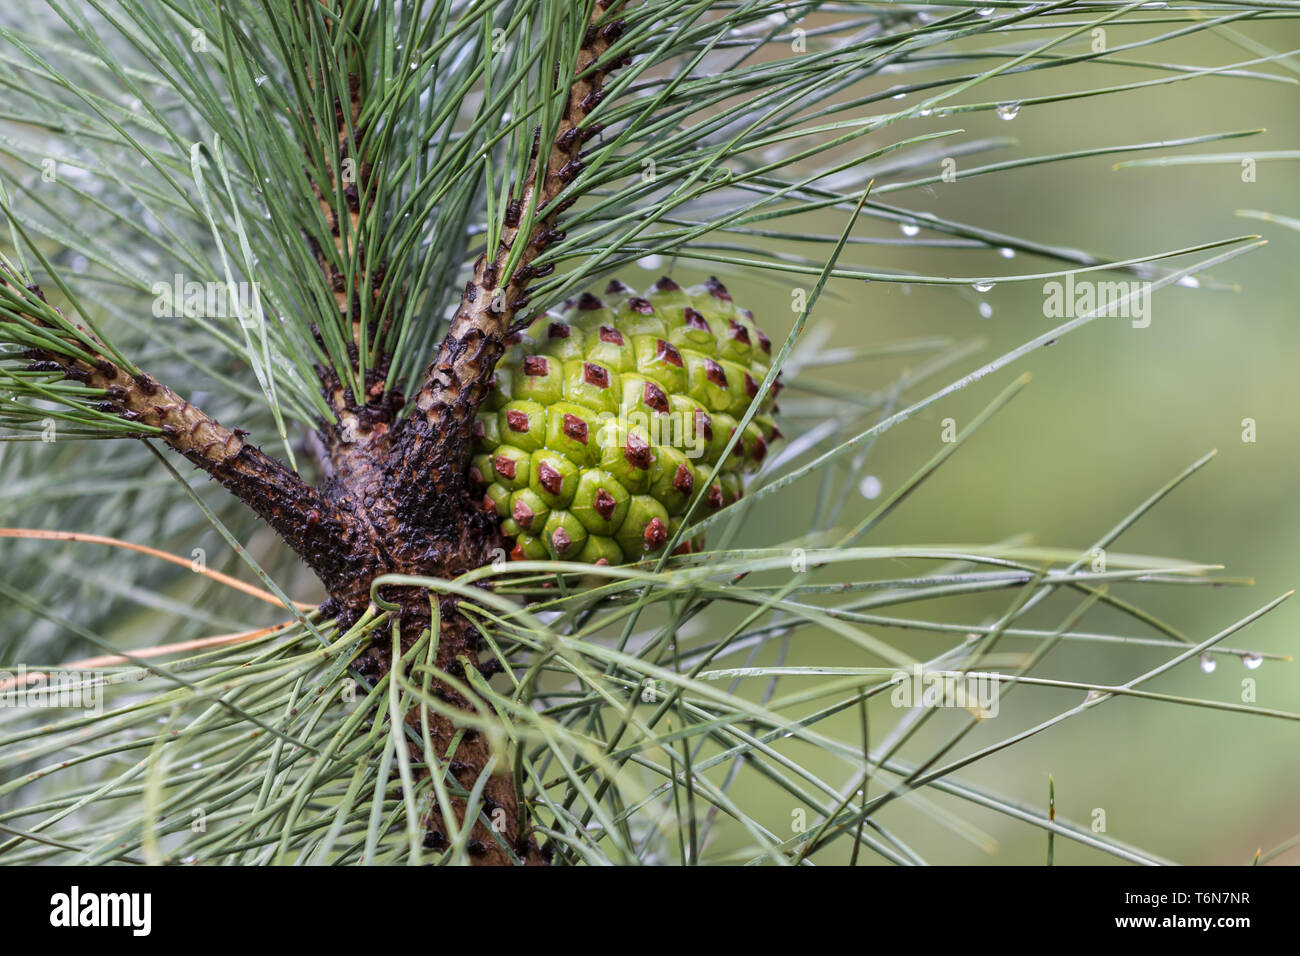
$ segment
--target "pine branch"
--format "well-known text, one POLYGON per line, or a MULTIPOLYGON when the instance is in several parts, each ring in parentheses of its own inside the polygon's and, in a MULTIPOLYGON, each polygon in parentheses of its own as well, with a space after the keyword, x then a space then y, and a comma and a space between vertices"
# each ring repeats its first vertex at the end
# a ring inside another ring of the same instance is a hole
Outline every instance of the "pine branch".
MULTIPOLYGON (((0 83, 11 97, 3 152, 16 171, 18 208, 0 193, 18 247, 40 258, 47 242, 90 263, 81 281, 143 297, 158 275, 249 282, 273 321, 201 313, 175 324, 141 322, 137 300, 112 298, 87 309, 59 282, 84 330, 20 287, 0 288, 0 374, 22 400, 6 401, 1 419, 31 428, 54 402, 77 435, 156 437, 224 483, 305 557, 332 594, 310 631, 300 627, 183 662, 203 683, 182 690, 153 673, 146 693, 124 675, 108 689, 132 706, 0 735, 0 760, 12 769, 46 758, 41 774, 11 774, 0 852, 15 863, 67 850, 96 863, 157 855, 156 836, 193 861, 419 862, 444 846, 451 862, 536 862, 541 837, 568 863, 653 861, 671 857, 676 808, 682 860, 806 861, 844 837, 892 862, 918 862, 872 815, 937 791, 1024 821, 1023 808, 948 777, 1017 740, 1015 736, 974 754, 904 758, 868 737, 864 709, 912 649, 871 633, 879 627, 925 632, 954 643, 925 666, 982 670, 986 646, 1003 636, 1049 649, 1056 640, 1239 656, 1251 668, 1263 657, 1184 634, 1103 589, 1123 583, 1225 584, 1202 567, 1120 554, 1103 538, 1110 571, 1086 570, 1071 550, 917 549, 881 542, 875 526, 950 456, 928 462, 853 531, 878 545, 844 548, 839 510, 856 494, 877 436, 1087 321, 1064 324, 941 387, 912 391, 969 359, 968 344, 943 343, 919 369, 840 386, 817 371, 864 355, 808 348, 784 412, 799 437, 766 465, 750 495, 705 520, 713 551, 652 569, 524 565, 494 579, 490 563, 500 530, 467 494, 464 467, 476 413, 509 336, 530 319, 529 299, 549 306, 636 259, 657 254, 779 274, 969 286, 988 266, 925 268, 930 248, 1031 255, 1077 268, 1127 269, 1213 244, 1123 261, 872 201, 862 211, 889 234, 844 237, 858 251, 895 244, 909 254, 906 274, 862 260, 826 267, 826 236, 810 217, 852 208, 868 179, 880 194, 924 186, 940 157, 978 154, 1012 141, 913 131, 914 119, 997 109, 979 84, 1089 62, 1157 71, 1150 83, 1075 88, 1016 99, 1032 106, 1202 77, 1246 77, 1239 64, 1206 70, 1115 57, 1242 17, 1283 18, 1283 12, 1250 2, 1203 17, 1089 6, 885 11, 871 2, 825 5, 826 19, 792 28, 818 4, 720 4, 643 0, 617 21, 609 3, 361 3, 350 0, 175 0, 164 6, 101 3, 87 25, 77 0, 49 0, 72 33, 0 23, 0 83), (140 370, 124 351, 175 385, 193 371, 240 396, 260 394, 238 374, 249 366, 275 419, 312 427, 325 477, 316 489, 140 370), (810 532, 764 549, 729 550, 747 519, 798 480, 823 476, 810 532), (1136 629, 1026 628, 1021 613, 1056 591, 1079 591, 1136 629), (817 629, 891 666, 803 667, 782 664, 791 641, 817 629), (1023 589, 997 625, 911 613, 910 603, 1023 589), (257 714, 278 713, 302 750, 244 740, 249 725, 208 721, 212 692, 257 714), (749 794, 761 778, 823 821, 793 838, 768 831, 749 794), (1074 56, 1068 45, 1097 24, 1143 27, 1139 42, 1074 56), (788 579, 790 548, 818 547, 823 579, 788 579), (788 746, 813 747, 847 766, 846 778, 807 769, 788 746), (749 609, 738 623, 683 628, 716 602, 749 609), (334 690, 359 670, 375 686, 347 708, 334 690), (47 156, 87 174, 37 187, 47 156), (943 562, 895 581, 870 571, 901 562, 943 562), (837 716, 863 707, 862 740, 842 739, 837 716), (187 832, 195 794, 213 811, 208 833, 187 832), (443 307, 459 297, 448 336, 433 352, 443 307), (116 776, 135 747, 151 751, 136 772, 116 776), (637 705, 648 684, 667 692, 652 712, 637 705), (487 238, 463 296, 457 279, 487 238), (212 44, 206 57, 190 48, 195 28, 212 44), (610 81, 628 49, 638 66, 610 81), (153 778, 167 786, 137 809, 153 778), (415 413, 398 420, 405 392, 415 413)), ((11 446, 0 470, 22 507, 64 525, 109 522, 134 539, 178 533, 136 502, 99 510, 72 476, 156 488, 92 445, 11 446)), ((53 557, 12 568, 0 599, 31 589, 9 632, 42 617, 64 644, 20 636, 48 662, 107 623, 116 599, 68 612, 53 557)), ((1060 152, 961 170, 959 180, 1092 156, 1193 143, 1190 139, 1060 152)), ((1069 681, 1042 681, 1066 694, 1136 695, 1219 709, 1226 705, 1069 681)), ((1135 862, 1153 862, 1108 838, 1056 829, 1056 835, 1135 862)), ((1058 274, 1027 266, 999 282, 1039 282, 1058 274)), ((84 574, 85 584, 131 600, 107 575, 84 574)), ((1156 288, 1225 260, 1232 251, 1158 280, 1156 288)), ((206 611, 184 609, 179 626, 204 626, 206 611)))
POLYGON ((581 145, 600 131, 598 124, 584 122, 604 96, 603 81, 630 58, 625 54, 606 55, 623 31, 623 20, 611 18, 611 0, 597 0, 579 51, 577 65, 554 138, 540 159, 541 129, 535 136, 529 172, 517 199, 512 199, 505 211, 497 249, 479 258, 448 332, 426 372, 411 414, 398 425, 393 441, 393 460, 389 474, 389 494, 400 502, 404 512, 418 519, 431 513, 437 499, 459 493, 469 452, 474 415, 491 390, 494 371, 516 319, 529 305, 529 282, 549 274, 554 267, 531 264, 547 247, 566 238, 556 222, 570 201, 559 197, 582 171, 581 145))
MULTIPOLYGON (((606 55, 623 28, 620 20, 606 20, 611 3, 596 0, 582 43, 552 147, 542 156, 538 129, 520 199, 511 201, 505 213, 496 254, 479 258, 449 331, 428 371, 413 412, 388 437, 381 428, 362 459, 332 458, 343 467, 338 480, 364 486, 370 517, 404 547, 395 562, 407 571, 428 571, 431 560, 444 577, 487 564, 499 531, 465 495, 464 475, 474 414, 490 390, 492 374, 514 320, 527 305, 529 280, 550 271, 531 264, 548 245, 563 238, 555 224, 566 203, 558 198, 581 170, 580 146, 599 129, 582 123, 601 100, 603 79, 625 59, 606 55), (384 446, 382 472, 375 464, 376 446, 384 446), (377 480, 383 492, 374 495, 377 480)), ((467 792, 481 779, 488 811, 503 810, 504 828, 498 835, 478 820, 471 826, 470 854, 475 864, 500 865, 512 862, 501 840, 525 863, 542 862, 537 843, 530 836, 511 774, 490 773, 493 761, 507 767, 505 754, 493 753, 478 733, 457 734, 457 721, 425 712, 437 750, 456 749, 450 768, 467 792)), ((465 678, 468 668, 480 669, 478 631, 453 602, 446 602, 440 613, 436 666, 441 672, 465 678)), ((463 827, 469 805, 457 798, 439 816, 435 814, 425 837, 434 846, 445 845, 447 831, 463 827)), ((399 600, 403 634, 417 635, 432 624, 421 608, 428 598, 418 590, 399 600)), ((475 710, 464 686, 439 682, 436 695, 462 712, 475 710)), ((394 662, 387 648, 377 644, 372 650, 379 675, 389 675, 394 662)), ((406 717, 412 724, 422 717, 418 707, 406 717)))
MULTIPOLYGON (((318 0, 319 6, 302 6, 300 15, 309 31, 314 27, 331 37, 346 36, 340 65, 346 79, 334 97, 319 65, 310 61, 310 51, 304 50, 301 66, 315 95, 333 103, 329 123, 314 115, 304 116, 300 125, 315 138, 303 146, 304 155, 324 160, 326 182, 320 183, 309 175, 310 185, 334 244, 329 252, 310 234, 307 240, 338 306, 340 317, 351 322, 351 341, 348 346, 352 380, 342 382, 333 368, 320 367, 324 397, 338 420, 320 429, 333 466, 360 430, 378 423, 361 421, 361 414, 370 400, 384 393, 383 368, 367 370, 365 358, 380 329, 369 309, 363 308, 362 296, 368 297, 372 306, 378 298, 382 269, 371 269, 361 237, 364 211, 373 207, 372 182, 373 165, 367 154, 369 141, 361 118, 365 104, 366 82, 362 52, 353 38, 362 35, 356 22, 365 7, 336 0, 318 0), (320 16, 322 6, 330 9, 329 17, 320 16)), ((384 418, 391 422, 395 409, 384 418)))
MULTIPOLYGON (((240 428, 228 429, 154 377, 138 369, 128 369, 110 357, 107 349, 93 347, 94 337, 78 326, 84 337, 76 342, 64 338, 34 309, 25 315, 31 324, 54 333, 67 346, 66 350, 40 344, 24 350, 31 370, 56 373, 102 395, 96 410, 118 417, 130 426, 140 428, 135 437, 155 436, 212 477, 252 509, 316 572, 331 593, 344 586, 351 574, 350 565, 358 555, 372 551, 376 544, 353 512, 311 487, 286 465, 245 441, 247 432, 240 428)), ((25 290, 48 307, 40 286, 29 282, 25 290)), ((15 293, 12 284, 0 281, 15 293)))
MULTIPOLYGON (((372 274, 361 238, 363 210, 374 206, 371 188, 372 164, 365 152, 369 141, 362 123, 366 83, 361 53, 351 39, 365 33, 356 29, 362 5, 319 0, 320 6, 302 7, 300 15, 309 31, 313 26, 331 36, 346 35, 343 58, 346 78, 343 95, 333 99, 333 123, 328 126, 315 117, 304 117, 303 126, 316 134, 316 141, 304 145, 304 153, 324 156, 328 181, 323 185, 313 179, 310 184, 334 243, 331 256, 310 234, 307 239, 338 306, 341 319, 350 320, 351 336, 348 346, 350 379, 343 379, 331 365, 318 366, 323 395, 334 416, 333 422, 323 422, 310 439, 323 475, 337 487, 351 489, 365 499, 389 448, 388 432, 403 404, 399 391, 387 389, 388 356, 380 354, 378 367, 368 367, 366 358, 381 328, 369 309, 363 308, 362 295, 377 303, 381 276, 372 274), (330 8, 329 17, 320 16, 320 7, 330 8)), ((317 81, 317 70, 304 51, 303 68, 313 89, 329 97, 328 83, 317 81)))

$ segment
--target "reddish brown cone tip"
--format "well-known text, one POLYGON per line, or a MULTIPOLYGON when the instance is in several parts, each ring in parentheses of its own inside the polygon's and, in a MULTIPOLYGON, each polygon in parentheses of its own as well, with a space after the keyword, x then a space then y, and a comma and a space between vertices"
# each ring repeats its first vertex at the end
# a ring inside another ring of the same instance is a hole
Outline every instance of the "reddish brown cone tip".
POLYGON ((615 498, 604 488, 600 488, 595 495, 593 505, 594 510, 605 520, 609 521, 613 514, 617 503, 615 498))
POLYGON ((680 464, 674 477, 674 487, 683 494, 690 495, 694 488, 694 478, 689 469, 685 464, 680 464))
POLYGON ((559 471, 546 462, 542 462, 538 467, 537 475, 539 484, 548 492, 556 495, 560 493, 563 483, 563 477, 559 471))
POLYGON ((723 284, 715 276, 711 276, 705 281, 706 288, 710 295, 721 300, 731 302, 732 298, 730 294, 723 284))
POLYGON ((585 445, 588 441, 588 435, 589 431, 587 423, 576 415, 565 413, 563 420, 563 431, 566 436, 585 445))
POLYGON ((512 480, 516 477, 517 471, 515 461, 507 456, 499 455, 494 460, 494 468, 498 474, 507 479, 512 480))
POLYGON ((667 540, 667 529, 661 518, 655 517, 647 525, 643 537, 647 548, 652 550, 663 546, 667 540))
POLYGON ((711 328, 703 315, 693 308, 687 306, 684 311, 685 324, 691 328, 707 332, 711 332, 711 328))

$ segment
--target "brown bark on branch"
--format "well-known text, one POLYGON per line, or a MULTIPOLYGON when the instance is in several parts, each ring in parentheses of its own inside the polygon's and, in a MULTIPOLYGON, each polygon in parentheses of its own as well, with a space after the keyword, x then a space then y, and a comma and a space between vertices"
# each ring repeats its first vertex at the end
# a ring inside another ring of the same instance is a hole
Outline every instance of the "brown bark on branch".
MULTIPOLYGON (((158 430, 160 439, 253 508, 317 574, 330 592, 347 585, 349 563, 374 550, 375 541, 346 502, 325 497, 281 462, 245 441, 245 431, 227 428, 144 371, 129 372, 104 354, 76 357, 48 349, 32 348, 25 353, 35 368, 60 372, 65 378, 104 392, 101 410, 119 415, 124 421, 158 430)), ((32 284, 30 291, 44 301, 40 288, 32 284)), ((85 356, 85 343, 75 343, 78 352, 85 356)))
MULTIPOLYGON (((585 34, 555 140, 544 152, 535 144, 530 171, 520 191, 522 199, 511 203, 504 217, 498 248, 479 258, 448 332, 428 370, 410 415, 383 437, 387 460, 382 473, 366 477, 379 480, 377 498, 385 503, 384 523, 401 531, 393 538, 416 546, 397 563, 435 560, 449 577, 448 558, 460 562, 476 554, 469 567, 487 564, 500 540, 496 524, 470 496, 466 476, 474 414, 490 391, 493 373, 513 321, 527 305, 529 281, 550 271, 532 266, 541 251, 562 237, 555 226, 564 203, 556 199, 581 170, 580 146, 599 129, 583 123, 601 98, 604 78, 622 63, 606 56, 622 29, 622 22, 606 16, 610 2, 598 0, 585 34), (519 241, 525 243, 513 275, 503 275, 512 250, 519 241), (523 231, 536 191, 538 206, 531 229, 523 231), (431 535, 410 535, 415 529, 431 529, 431 535)), ((468 791, 495 755, 497 768, 484 787, 484 810, 493 823, 491 830, 479 818, 471 830, 470 855, 477 864, 502 865, 512 862, 497 836, 525 863, 544 862, 536 842, 530 837, 504 754, 490 755, 485 741, 471 730, 460 739, 450 770, 468 791)), ((477 632, 452 602, 443 602, 437 658, 438 668, 455 676, 466 665, 480 668, 477 632)), ((403 604, 403 630, 418 634, 425 624, 419 595, 403 604)), ((441 845, 446 827, 462 825, 465 805, 455 801, 456 821, 434 819, 427 835, 430 847, 441 845)), ((455 721, 429 714, 436 745, 443 749, 455 738, 455 721)), ((441 686, 438 695, 458 708, 469 709, 470 703, 450 686, 441 686)), ((373 648, 381 674, 389 667, 388 655, 379 647, 373 648)))
MULTIPOLYGON (((254 509, 319 576, 331 595, 325 610, 347 624, 367 608, 374 579, 392 573, 448 579, 491 562, 502 541, 497 521, 470 494, 466 473, 474 416, 491 389, 493 374, 511 327, 527 307, 529 283, 551 270, 534 264, 543 251, 563 237, 556 223, 567 202, 559 196, 581 171, 581 145, 600 130, 587 120, 603 96, 603 81, 628 58, 610 52, 624 25, 610 13, 611 0, 595 0, 554 140, 544 147, 536 141, 527 177, 505 215, 498 247, 481 257, 407 419, 397 420, 403 398, 387 387, 385 363, 368 370, 360 396, 328 369, 321 372, 324 396, 337 417, 315 433, 324 478, 314 489, 283 464, 246 442, 243 431, 224 427, 146 373, 130 371, 77 343, 78 358, 39 348, 27 352, 40 366, 103 392, 102 408, 155 434, 254 509), (505 276, 506 261, 521 242, 516 269, 505 276), (538 205, 526 230, 533 201, 538 205)), ((405 719, 418 727, 427 719, 438 759, 450 754, 447 770, 465 791, 471 790, 495 757, 495 772, 485 781, 483 810, 493 823, 474 822, 468 849, 475 864, 542 863, 504 754, 489 754, 485 738, 452 717, 417 706, 405 719)), ((330 255, 316 241, 314 251, 340 309, 361 316, 359 291, 380 285, 358 260, 369 165, 358 156, 358 180, 343 191, 348 210, 334 209, 339 193, 336 183, 312 186, 336 244, 330 255), (352 285, 334 263, 351 264, 352 285)), ((332 123, 310 124, 323 141, 329 169, 341 169, 346 152, 363 142, 364 91, 358 56, 349 61, 347 103, 337 103, 332 123)), ((470 666, 486 676, 493 671, 479 662, 479 636, 455 600, 440 601, 436 666, 459 680, 470 666)), ((384 588, 383 598, 398 604, 403 645, 408 648, 431 623, 428 591, 419 587, 384 588)), ((454 800, 455 820, 442 820, 436 808, 428 822, 426 845, 437 849, 464 820, 465 803, 454 800)), ((362 672, 380 678, 391 669, 392 646, 379 639, 357 662, 362 672)), ((453 708, 468 711, 474 706, 451 682, 436 681, 435 694, 453 708)), ((329 23, 355 9, 347 0, 318 0, 331 11, 329 23)), ((423 750, 415 745, 411 757, 422 762, 423 750)), ((354 325, 354 348, 360 343, 360 325, 354 325)))
POLYGON ((410 415, 400 423, 393 445, 394 462, 389 472, 391 495, 402 502, 403 511, 418 520, 430 512, 437 501, 460 492, 469 455, 473 418, 491 389, 493 372, 504 350, 510 327, 529 302, 528 283, 550 271, 549 267, 533 267, 533 263, 546 247, 564 238, 556 223, 566 203, 556 197, 581 173, 581 144, 599 132, 599 126, 583 123, 602 98, 604 78, 624 63, 623 57, 609 57, 606 53, 622 32, 623 22, 609 15, 610 1, 598 0, 579 53, 576 68, 556 136, 530 170, 520 192, 522 198, 511 203, 505 215, 498 247, 479 258, 448 332, 426 374, 410 415), (520 225, 528 220, 539 174, 543 178, 531 230, 525 235, 520 225), (513 275, 503 275, 511 250, 520 242, 525 244, 513 275))
MULTIPOLYGON (((351 49, 346 58, 346 96, 334 102, 329 124, 321 121, 311 124, 318 142, 304 145, 304 152, 320 149, 330 179, 322 185, 309 176, 323 218, 333 240, 332 257, 314 236, 307 240, 332 292, 341 316, 351 315, 350 357, 354 377, 361 366, 360 351, 364 344, 368 351, 382 327, 372 312, 378 306, 380 275, 365 261, 364 246, 360 239, 364 208, 368 210, 373 203, 370 191, 372 165, 365 155, 366 131, 361 125, 365 87, 359 52, 351 49), (363 337, 363 293, 369 296, 370 326, 363 337), (347 282, 350 269, 353 281, 347 282)), ((403 404, 401 395, 386 388, 387 357, 381 357, 377 367, 367 368, 360 396, 330 368, 320 368, 322 391, 336 421, 323 424, 316 436, 318 460, 327 476, 367 469, 366 462, 382 458, 388 447, 386 434, 403 404)), ((318 0, 333 13, 325 22, 325 30, 334 32, 336 19, 347 15, 349 6, 336 0, 318 0)), ((311 64, 303 63, 310 82, 316 86, 311 64)))

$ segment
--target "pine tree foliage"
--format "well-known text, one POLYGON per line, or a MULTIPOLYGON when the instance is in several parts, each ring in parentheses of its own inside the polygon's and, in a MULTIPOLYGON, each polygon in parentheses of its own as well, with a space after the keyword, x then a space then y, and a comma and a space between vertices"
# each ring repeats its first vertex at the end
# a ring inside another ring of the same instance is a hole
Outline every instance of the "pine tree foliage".
POLYGON ((1243 235, 1121 259, 910 210, 906 191, 938 180, 938 158, 1011 149, 1012 158, 961 170, 961 179, 1076 159, 1239 139, 1254 129, 1040 156, 962 131, 962 117, 1178 84, 1291 82, 1270 50, 1205 68, 1161 61, 1166 40, 1294 17, 1290 4, 738 2, 543 0, 223 0, 49 0, 36 11, 0 13, 0 526, 63 532, 55 538, 12 533, 0 582, 0 646, 6 666, 54 669, 82 660, 101 711, 7 710, 0 721, 0 859, 6 862, 403 863, 926 862, 878 817, 897 800, 928 825, 969 833, 961 808, 982 808, 1129 862, 1163 862, 1153 854, 964 781, 961 770, 1122 695, 1293 720, 1298 715, 1150 692, 1144 684, 1198 655, 1252 656, 1229 639, 1278 600, 1214 635, 1156 619, 1141 608, 1142 585, 1228 583, 1203 564, 1125 553, 1113 543, 1207 458, 1071 547, 906 545, 875 528, 1025 385, 1014 380, 948 445, 856 526, 842 518, 878 435, 1097 317, 1082 315, 990 361, 962 342, 908 339, 873 350, 828 349, 812 317, 821 295, 865 280, 964 287, 986 281, 988 249, 1011 249, 1038 268, 997 282, 1040 281, 1069 272, 1141 275, 1159 289, 1257 247, 1243 235), (808 294, 761 390, 783 372, 783 447, 769 458, 744 499, 682 530, 709 535, 705 551, 622 567, 494 561, 495 531, 462 511, 471 422, 508 335, 550 307, 653 261, 722 276, 771 276, 808 294), (1020 684, 1058 688, 1061 713, 980 748, 962 747, 979 715, 873 708, 914 665, 997 680, 1007 710, 1020 684), (1164 647, 1166 663, 1113 687, 1039 678, 1033 668, 1054 645, 1164 647), (854 390, 819 382, 820 368, 904 353, 919 357, 910 372, 854 390), (816 495, 815 526, 795 541, 765 540, 762 514, 799 493, 816 495), (873 267, 868 233, 881 224, 916 254, 914 271, 873 267), (787 665, 799 642, 819 634, 841 644, 832 664, 787 665), (921 662, 899 637, 913 630, 951 639, 947 651, 921 662), (1091 87, 1087 65, 1128 65, 1145 79, 1091 87), (924 274, 934 249, 970 255, 968 272, 924 274), (982 624, 961 614, 970 598, 1002 599, 1002 611, 982 624), (114 546, 119 539, 182 557, 182 567, 114 546), (985 96, 991 80, 1018 83, 1015 101, 985 96), (1099 25, 1123 40, 1095 50, 1088 39, 1099 25), (1126 626, 1084 626, 1099 606, 1126 626), (791 833, 788 806, 804 809, 809 825, 791 833), (1030 613, 1049 607, 1056 626, 1030 626, 1030 613))

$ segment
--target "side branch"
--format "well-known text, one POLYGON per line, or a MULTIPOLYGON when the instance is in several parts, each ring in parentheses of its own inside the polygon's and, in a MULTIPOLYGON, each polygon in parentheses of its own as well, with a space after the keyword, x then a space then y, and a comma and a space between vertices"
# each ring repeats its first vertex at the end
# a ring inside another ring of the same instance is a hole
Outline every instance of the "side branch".
POLYGON ((565 238, 555 225, 568 201, 554 201, 581 171, 581 145, 601 130, 597 124, 583 124, 602 97, 604 79, 629 59, 624 55, 606 56, 623 31, 623 21, 606 17, 611 0, 597 0, 581 48, 557 135, 544 156, 535 141, 533 163, 518 200, 512 200, 505 211, 498 248, 478 260, 446 336, 428 369, 410 415, 398 426, 390 475, 390 493, 416 520, 428 516, 440 503, 460 494, 469 453, 474 415, 491 390, 493 373, 515 318, 529 303, 528 283, 553 271, 551 266, 534 267, 532 263, 546 247, 565 238), (507 277, 502 274, 516 242, 526 243, 514 272, 507 277), (520 224, 529 218, 539 174, 543 177, 531 230, 525 235, 520 224))
MULTIPOLYGON (((147 428, 138 438, 156 434, 166 444, 214 478, 259 515, 299 554, 333 594, 349 580, 349 562, 374 549, 367 527, 349 510, 321 495, 281 462, 245 441, 246 431, 225 427, 147 373, 128 371, 102 353, 89 354, 84 342, 76 342, 73 355, 37 346, 24 351, 34 370, 59 373, 65 378, 104 393, 98 409, 147 428)), ((40 288, 33 285, 27 289, 44 302, 40 288)), ((32 320, 50 329, 44 321, 32 315, 32 320)))
MULTIPOLYGON (((401 393, 387 388, 389 356, 381 351, 374 362, 363 360, 386 331, 386 307, 380 303, 383 265, 366 262, 363 222, 375 201, 371 190, 373 169, 368 153, 367 130, 362 120, 366 88, 363 54, 357 45, 365 34, 352 22, 365 12, 361 5, 319 0, 332 15, 321 18, 321 26, 328 34, 343 30, 350 39, 338 65, 346 80, 329 116, 306 116, 311 139, 303 144, 304 154, 321 159, 326 178, 320 183, 309 172, 312 188, 333 245, 327 250, 315 236, 307 235, 308 243, 333 294, 340 322, 350 317, 347 339, 352 376, 342 381, 337 370, 327 365, 319 369, 322 393, 334 414, 334 423, 324 423, 312 437, 312 448, 325 477, 338 476, 341 485, 362 495, 377 462, 388 454, 388 431, 403 404, 401 393)), ((306 56, 301 66, 313 88, 327 86, 312 72, 319 68, 306 56)), ((302 8, 304 16, 320 16, 319 10, 302 8)))

